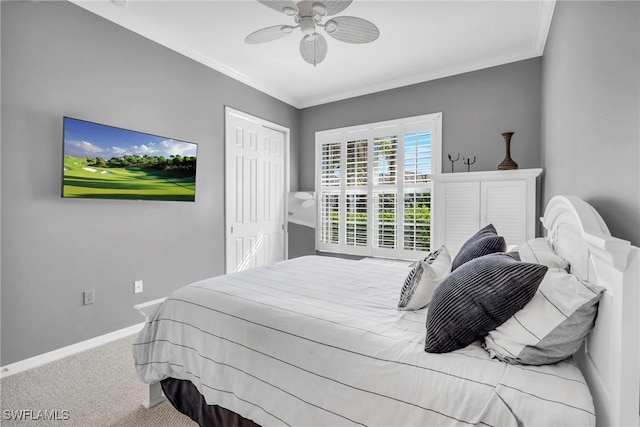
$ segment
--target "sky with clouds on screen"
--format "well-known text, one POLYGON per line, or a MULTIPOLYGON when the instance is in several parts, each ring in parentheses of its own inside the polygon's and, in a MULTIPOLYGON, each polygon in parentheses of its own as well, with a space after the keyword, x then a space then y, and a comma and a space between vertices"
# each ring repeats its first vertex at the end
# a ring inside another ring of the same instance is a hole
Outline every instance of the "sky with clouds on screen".
POLYGON ((90 157, 100 157, 107 159, 132 154, 154 156, 162 156, 168 159, 171 155, 190 156, 196 156, 197 148, 196 144, 173 139, 115 127, 65 117, 64 126, 64 136, 65 154, 90 157))

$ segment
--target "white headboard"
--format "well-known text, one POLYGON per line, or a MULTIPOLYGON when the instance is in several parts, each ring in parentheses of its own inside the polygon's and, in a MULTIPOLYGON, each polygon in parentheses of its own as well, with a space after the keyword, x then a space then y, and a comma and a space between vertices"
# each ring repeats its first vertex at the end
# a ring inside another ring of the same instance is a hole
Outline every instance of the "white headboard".
POLYGON ((600 302, 594 330, 576 357, 593 394, 598 426, 638 425, 640 421, 640 315, 640 249, 623 240, 612 237, 605 223, 593 207, 576 196, 556 196, 548 202, 542 222, 547 232, 547 237, 557 253, 570 263, 571 273, 582 279, 596 283, 607 288, 600 302))

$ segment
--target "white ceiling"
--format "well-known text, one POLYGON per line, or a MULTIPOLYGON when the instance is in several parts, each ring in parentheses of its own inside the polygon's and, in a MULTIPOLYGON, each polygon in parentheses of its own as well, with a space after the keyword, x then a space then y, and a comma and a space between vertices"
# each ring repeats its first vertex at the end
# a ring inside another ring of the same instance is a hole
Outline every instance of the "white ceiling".
POLYGON ((293 24, 293 19, 254 0, 153 0, 69 0, 88 10, 296 107, 301 108, 530 58, 542 55, 556 0, 509 0, 493 1, 479 0, 461 1, 455 0, 431 1, 354 0, 350 6, 335 16, 356 16, 373 22, 380 30, 380 38, 369 44, 349 44, 327 37, 328 51, 326 59, 316 67, 304 62, 299 53, 299 44, 302 34, 297 30, 284 38, 260 45, 249 45, 244 42, 245 36, 260 28, 282 24, 293 24))

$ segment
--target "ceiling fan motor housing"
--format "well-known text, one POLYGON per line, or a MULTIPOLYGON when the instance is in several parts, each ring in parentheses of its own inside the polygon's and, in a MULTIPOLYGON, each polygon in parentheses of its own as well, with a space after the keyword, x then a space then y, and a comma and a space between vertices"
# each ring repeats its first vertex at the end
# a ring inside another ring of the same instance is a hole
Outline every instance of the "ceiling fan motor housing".
POLYGON ((316 27, 314 18, 309 16, 310 17, 301 17, 300 20, 300 28, 302 32, 306 35, 310 35, 314 33, 316 27))

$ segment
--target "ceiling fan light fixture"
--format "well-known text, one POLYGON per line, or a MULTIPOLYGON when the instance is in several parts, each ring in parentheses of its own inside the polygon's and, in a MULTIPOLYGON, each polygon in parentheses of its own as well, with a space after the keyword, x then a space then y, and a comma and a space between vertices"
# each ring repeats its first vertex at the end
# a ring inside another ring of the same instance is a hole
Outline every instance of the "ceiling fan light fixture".
POLYGON ((305 35, 303 39, 306 42, 311 43, 316 41, 318 34, 316 33, 312 33, 314 34, 305 35))
POLYGON ((315 66, 320 63, 325 59, 327 52, 327 42, 321 34, 315 33, 316 34, 304 36, 300 43, 300 52, 303 59, 310 64, 315 66))
POLYGON ((299 11, 295 8, 291 7, 284 7, 282 10, 283 13, 288 16, 293 16, 297 14, 298 12, 299 11))
POLYGON ((338 24, 337 22, 333 20, 329 20, 325 25, 325 29, 329 34, 333 33, 337 30, 338 26, 338 24))
POLYGON ((313 3, 312 8, 313 12, 318 15, 323 16, 327 15, 327 9, 325 5, 321 3, 313 3))

